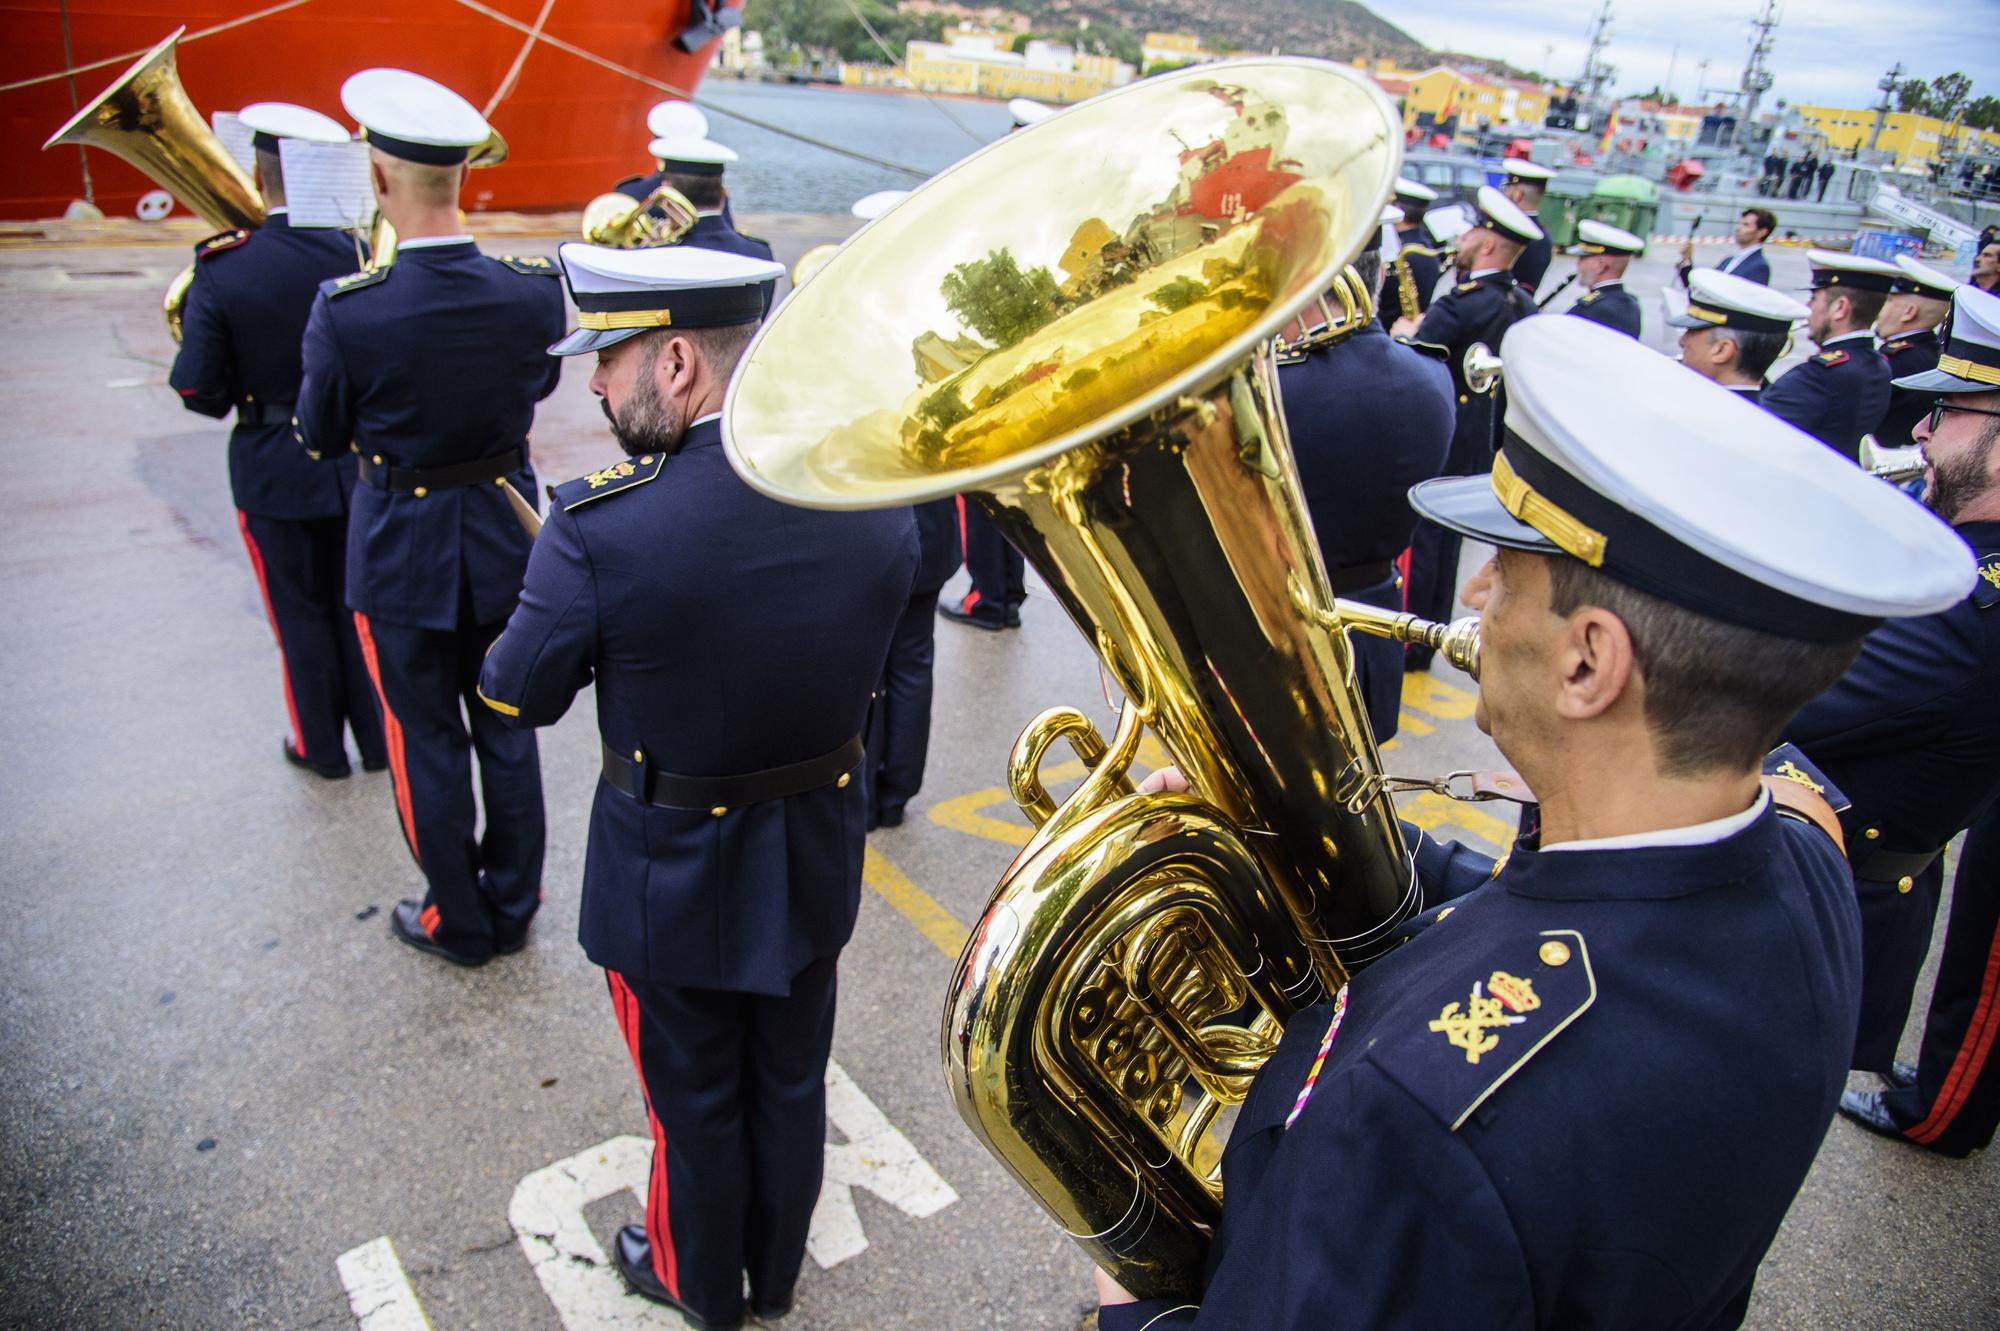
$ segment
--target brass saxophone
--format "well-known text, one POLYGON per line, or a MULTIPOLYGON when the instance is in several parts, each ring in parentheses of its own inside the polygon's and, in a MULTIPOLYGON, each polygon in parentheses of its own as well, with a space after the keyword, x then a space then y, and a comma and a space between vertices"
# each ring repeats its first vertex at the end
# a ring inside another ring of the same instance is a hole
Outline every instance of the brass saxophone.
MULTIPOLYGON (((733 378, 723 418, 729 458, 748 483, 779 500, 822 508, 886 507, 965 492, 1041 572, 1125 695, 1109 741, 1080 710, 1059 707, 1033 720, 1012 750, 1008 785, 1037 831, 994 893, 959 962, 941 1028, 946 1075, 964 1120, 1066 1230, 1141 1297, 1192 1293, 1220 1207, 1220 1126, 1296 1011, 1335 991, 1418 905, 1418 894, 1298 483, 1276 390, 1272 340, 1374 238, 1402 156, 1398 115, 1367 79, 1325 61, 1273 58, 1209 65, 1132 84, 994 144, 939 176, 838 251, 771 316, 733 378), (1129 771, 1146 730, 1162 741, 1193 786, 1186 794, 1135 794, 1129 771), (1041 763, 1060 740, 1089 767, 1065 799, 1045 789, 1041 763)), ((1389 617, 1375 631, 1412 635, 1389 617)))

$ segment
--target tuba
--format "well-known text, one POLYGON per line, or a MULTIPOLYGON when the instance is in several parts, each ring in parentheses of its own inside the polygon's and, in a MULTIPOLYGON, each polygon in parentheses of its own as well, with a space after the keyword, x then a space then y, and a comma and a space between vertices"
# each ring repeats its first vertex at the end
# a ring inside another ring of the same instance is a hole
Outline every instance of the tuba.
MULTIPOLYGON (((259 227, 265 218, 265 207, 252 181, 206 124, 187 95, 177 73, 176 50, 184 25, 155 46, 47 140, 43 150, 63 145, 92 146, 115 154, 168 190, 208 224, 219 229, 259 227)), ((182 307, 194 273, 191 265, 174 278, 163 298, 162 311, 171 336, 180 341, 182 307)))
POLYGON ((594 197, 585 207, 580 229, 584 241, 609 248, 632 249, 674 244, 693 227, 698 216, 696 208, 682 193, 664 181, 642 200, 614 191, 594 197), (666 215, 662 219, 651 214, 656 206, 666 215))
POLYGON ((1321 60, 1266 58, 1201 66, 1131 84, 997 142, 942 174, 846 244, 776 310, 746 353, 724 404, 725 447, 744 481, 781 501, 832 509, 902 505, 964 492, 1038 568, 1126 699, 1109 741, 1080 710, 1060 706, 1031 721, 1010 754, 1008 786, 1036 831, 993 894, 957 965, 941 1027, 943 1061, 956 1104, 971 1129, 1090 1255, 1141 1298, 1192 1293, 1220 1210, 1220 1129, 1291 1018, 1380 953, 1420 900, 1298 483, 1276 390, 1272 341, 1374 237, 1401 160, 1401 120, 1366 78, 1321 60), (1191 782, 1186 793, 1135 794, 1129 768, 1150 729, 1191 782), (1059 740, 1082 757, 1089 774, 1062 800, 1045 788, 1040 765, 1059 740))

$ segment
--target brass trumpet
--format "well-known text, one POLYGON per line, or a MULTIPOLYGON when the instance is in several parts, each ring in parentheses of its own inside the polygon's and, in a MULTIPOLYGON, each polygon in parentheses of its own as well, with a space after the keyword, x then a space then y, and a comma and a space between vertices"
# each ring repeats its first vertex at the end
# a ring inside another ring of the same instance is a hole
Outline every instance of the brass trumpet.
POLYGON ((594 244, 623 250, 674 244, 693 227, 699 216, 694 205, 679 191, 664 181, 642 200, 614 191, 594 197, 586 206, 580 227, 584 241, 594 244), (665 217, 654 217, 651 209, 660 208, 665 217))
POLYGON ((1501 379, 1504 365, 1502 358, 1490 350, 1485 344, 1476 342, 1467 348, 1461 359, 1460 366, 1464 381, 1471 393, 1482 395, 1489 393, 1501 379))
POLYGON ((1338 274, 1330 291, 1319 296, 1315 304, 1320 317, 1320 325, 1289 342, 1281 337, 1274 342, 1273 352, 1279 365, 1302 362, 1314 350, 1336 344, 1352 336, 1374 320, 1376 313, 1375 300, 1352 265, 1348 265, 1338 274), (1329 297, 1337 299, 1341 307, 1337 314, 1329 297))
POLYGON ((947 1077, 964 1120, 1057 1221, 1141 1297, 1192 1293, 1220 1207, 1219 1127, 1292 1016, 1381 952, 1419 897, 1298 484, 1276 391, 1272 342, 1374 237, 1401 159, 1401 120, 1376 88, 1352 71, 1317 60, 1269 58, 1202 66, 1125 86, 988 147, 937 177, 849 242, 775 311, 742 361, 724 408, 729 460, 752 487, 785 501, 821 508, 885 507, 965 492, 1035 565, 1126 695, 1108 742, 1079 710, 1058 707, 1031 722, 1009 757, 1009 787, 1036 831, 999 886, 958 963, 940 1033, 947 1077), (1128 773, 1145 730, 1155 731, 1192 785, 1187 794, 1135 794, 1128 773), (1061 741, 1090 767, 1081 786, 1060 802, 1043 787, 1040 766, 1061 741), (815 376, 830 328, 846 341, 838 366, 815 376))

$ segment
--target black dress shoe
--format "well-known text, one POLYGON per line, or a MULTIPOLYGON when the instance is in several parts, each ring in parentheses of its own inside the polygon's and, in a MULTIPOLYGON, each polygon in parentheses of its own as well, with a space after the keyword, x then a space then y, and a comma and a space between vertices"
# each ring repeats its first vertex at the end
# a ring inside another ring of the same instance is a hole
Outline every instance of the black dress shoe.
POLYGON ((702 1318, 669 1293, 655 1272, 651 1261, 650 1246, 642 1225, 634 1224, 621 1227, 616 1238, 615 1264, 629 1289, 643 1297, 674 1309, 699 1331, 735 1331, 742 1326, 741 1318, 729 1321, 715 1321, 702 1318))
MULTIPOLYGON (((986 631, 998 632, 1010 627, 1006 612, 994 609, 982 602, 967 608, 962 602, 958 605, 940 604, 938 613, 947 619, 986 631)), ((1014 616, 1014 626, 1018 626, 1018 616, 1014 616)))
POLYGON ((1908 1141, 1901 1127, 1895 1123, 1886 1110, 1880 1092, 1864 1092, 1849 1090, 1842 1093, 1838 1106, 1840 1114, 1873 1133, 1903 1141, 1908 1141))
POLYGON ((520 952, 526 947, 529 936, 529 930, 524 928, 518 935, 510 937, 496 935, 494 945, 494 954, 499 955, 510 955, 520 952))
POLYGON ((1009 606, 1004 612, 1003 624, 1007 628, 1018 628, 1022 625, 1018 607, 1009 606))
POLYGON ((349 778, 352 770, 345 758, 337 765, 320 765, 312 763, 307 757, 296 750, 289 739, 284 739, 282 743, 283 757, 292 766, 311 772, 322 779, 335 780, 349 778))
POLYGON ((1892 1062, 1889 1072, 1883 1075, 1883 1081, 1892 1088, 1900 1090, 1910 1090, 1917 1086, 1918 1072, 1916 1066, 1897 1060, 1892 1062))
POLYGON ((420 902, 404 899, 394 908, 390 917, 390 931, 394 937, 417 950, 438 956, 460 966, 473 967, 485 964, 487 958, 467 956, 434 942, 422 926, 420 902))
POLYGON ((389 764, 387 759, 373 760, 364 757, 361 766, 364 773, 378 773, 388 769, 389 764))
POLYGON ((902 825, 904 818, 904 809, 900 806, 890 808, 885 808, 874 814, 874 825, 878 827, 893 828, 902 825))
POLYGON ((773 1322, 781 1319, 793 1309, 793 1298, 788 1295, 780 1300, 764 1300, 753 1297, 749 1305, 752 1315, 762 1322, 773 1322))

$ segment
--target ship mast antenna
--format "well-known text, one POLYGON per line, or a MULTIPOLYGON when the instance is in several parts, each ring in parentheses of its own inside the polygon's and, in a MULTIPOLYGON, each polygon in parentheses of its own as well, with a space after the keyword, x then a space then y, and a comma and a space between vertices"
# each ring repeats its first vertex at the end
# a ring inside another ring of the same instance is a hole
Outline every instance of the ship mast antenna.
POLYGON ((1745 131, 1754 131, 1756 109, 1763 94, 1773 86, 1774 79, 1768 68, 1767 59, 1775 43, 1774 34, 1779 22, 1777 0, 1766 0, 1761 13, 1751 24, 1754 34, 1740 85, 1741 109, 1737 137, 1740 142, 1745 131))
POLYGON ((1901 85, 1904 69, 1900 60, 1885 74, 1877 86, 1884 96, 1876 108, 1876 115, 1868 144, 1868 150, 1871 154, 1876 151, 1879 139, 1885 125, 1886 117, 1892 109, 1896 92, 1901 85))

